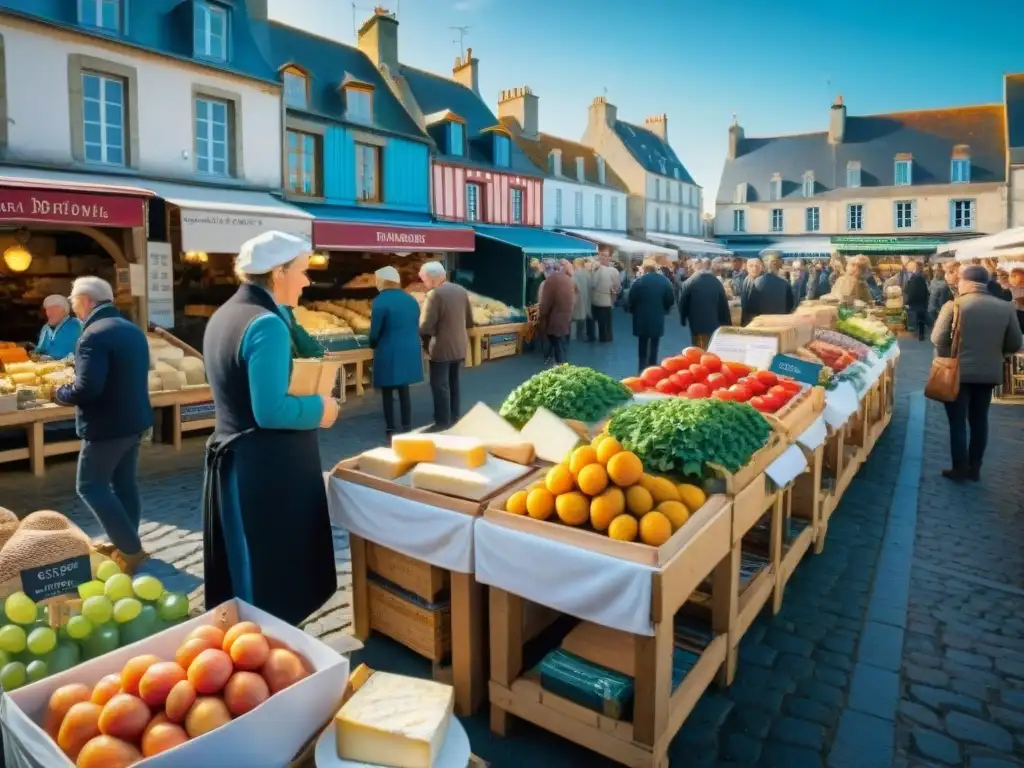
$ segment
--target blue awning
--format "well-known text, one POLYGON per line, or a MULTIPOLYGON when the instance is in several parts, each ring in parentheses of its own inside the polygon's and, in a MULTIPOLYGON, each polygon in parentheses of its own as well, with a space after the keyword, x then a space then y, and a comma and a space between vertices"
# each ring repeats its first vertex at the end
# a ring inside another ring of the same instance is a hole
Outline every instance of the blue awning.
POLYGON ((581 239, 538 228, 506 226, 476 225, 474 228, 478 236, 510 245, 521 250, 525 254, 533 256, 584 256, 597 254, 597 248, 595 244, 581 239))

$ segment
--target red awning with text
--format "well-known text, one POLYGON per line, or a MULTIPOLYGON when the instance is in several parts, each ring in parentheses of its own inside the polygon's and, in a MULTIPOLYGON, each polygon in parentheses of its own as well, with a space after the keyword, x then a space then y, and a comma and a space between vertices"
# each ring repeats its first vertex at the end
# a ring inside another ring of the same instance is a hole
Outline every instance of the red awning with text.
POLYGON ((71 225, 128 228, 145 226, 145 200, 153 194, 140 188, 95 183, 86 177, 78 178, 71 175, 25 169, 7 168, 0 178, 0 223, 55 225, 71 225))

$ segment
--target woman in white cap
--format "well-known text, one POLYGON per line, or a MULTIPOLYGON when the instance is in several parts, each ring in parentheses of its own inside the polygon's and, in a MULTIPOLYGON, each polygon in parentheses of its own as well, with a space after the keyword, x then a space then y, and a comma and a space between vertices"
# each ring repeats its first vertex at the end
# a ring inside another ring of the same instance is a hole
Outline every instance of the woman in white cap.
POLYGON ((41 330, 35 349, 36 355, 61 360, 73 355, 82 330, 82 324, 77 318, 71 315, 71 305, 67 298, 61 295, 56 294, 45 297, 42 305, 47 321, 41 330))
POLYGON ((375 272, 377 289, 380 293, 373 302, 369 338, 370 346, 374 349, 373 372, 373 386, 381 390, 386 431, 388 439, 395 433, 394 396, 398 395, 402 433, 411 430, 411 407, 409 385, 423 381, 422 351, 419 329, 420 308, 416 299, 402 291, 399 273, 394 267, 386 266, 375 272))
POLYGON ((308 281, 309 240, 273 230, 244 243, 234 265, 242 286, 211 317, 204 336, 204 359, 216 409, 216 428, 207 446, 203 507, 205 588, 207 609, 236 596, 292 624, 299 623, 327 601, 337 589, 332 532, 319 453, 318 428, 330 428, 338 417, 339 405, 332 397, 288 395, 294 346, 292 325, 280 308, 296 306, 308 281))

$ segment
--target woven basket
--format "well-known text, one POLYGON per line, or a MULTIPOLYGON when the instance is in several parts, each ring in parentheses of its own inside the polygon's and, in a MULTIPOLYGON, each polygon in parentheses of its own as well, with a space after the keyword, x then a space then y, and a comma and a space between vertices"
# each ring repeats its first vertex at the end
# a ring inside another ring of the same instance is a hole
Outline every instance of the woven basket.
POLYGON ((41 567, 71 558, 90 555, 89 538, 85 533, 60 513, 48 509, 29 514, 21 523, 0 550, 0 599, 22 589, 20 574, 22 570, 41 567))
POLYGON ((12 536, 20 524, 20 521, 14 513, 6 508, 0 507, 0 548, 2 548, 12 536))

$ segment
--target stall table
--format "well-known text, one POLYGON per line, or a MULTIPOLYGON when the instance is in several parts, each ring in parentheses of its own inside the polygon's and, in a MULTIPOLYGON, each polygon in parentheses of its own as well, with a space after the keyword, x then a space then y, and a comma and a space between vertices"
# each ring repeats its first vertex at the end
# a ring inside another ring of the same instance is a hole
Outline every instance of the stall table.
POLYGON ((37 477, 45 476, 45 461, 46 457, 78 453, 81 449, 81 443, 79 439, 52 442, 46 442, 44 425, 64 421, 73 421, 75 417, 75 407, 51 405, 0 414, 0 428, 24 428, 28 446, 0 451, 0 464, 28 459, 32 473, 37 477))
POLYGON ((184 389, 150 393, 150 400, 159 426, 162 442, 171 444, 175 450, 181 450, 183 433, 215 428, 215 418, 211 417, 192 420, 183 420, 183 407, 208 403, 212 403, 212 392, 209 385, 196 385, 184 389))
POLYGON ((522 353, 523 335, 527 326, 527 322, 518 322, 495 325, 477 326, 469 329, 471 352, 467 357, 466 367, 481 365, 483 361, 482 342, 485 337, 510 334, 516 334, 514 350, 503 350, 503 354, 491 356, 487 359, 522 353))
POLYGON ((372 361, 374 354, 372 349, 365 348, 334 352, 325 353, 325 359, 334 362, 340 362, 342 367, 341 378, 343 385, 346 380, 346 366, 350 365, 354 366, 354 384, 357 396, 363 396, 365 392, 365 364, 372 361))

